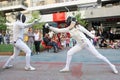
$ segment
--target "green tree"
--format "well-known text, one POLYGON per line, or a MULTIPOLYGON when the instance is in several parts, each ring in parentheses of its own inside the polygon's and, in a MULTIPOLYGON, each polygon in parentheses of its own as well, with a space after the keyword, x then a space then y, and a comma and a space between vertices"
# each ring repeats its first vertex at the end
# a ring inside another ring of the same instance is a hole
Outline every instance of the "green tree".
POLYGON ((81 14, 79 13, 74 16, 76 17, 78 24, 79 22, 82 26, 87 27, 88 26, 88 22, 85 20, 81 19, 81 14))
MULTIPOLYGON (((32 22, 36 19, 40 19, 41 17, 39 16, 41 16, 39 11, 33 11, 32 14, 32 18, 27 22, 30 23, 32 22)), ((32 27, 35 29, 42 29, 44 24, 42 21, 41 23, 37 24, 36 24, 32 27)))
POLYGON ((5 25, 6 20, 4 16, 3 18, 3 14, 4 13, 0 12, 0 31, 2 32, 6 30, 7 28, 6 23, 5 25))

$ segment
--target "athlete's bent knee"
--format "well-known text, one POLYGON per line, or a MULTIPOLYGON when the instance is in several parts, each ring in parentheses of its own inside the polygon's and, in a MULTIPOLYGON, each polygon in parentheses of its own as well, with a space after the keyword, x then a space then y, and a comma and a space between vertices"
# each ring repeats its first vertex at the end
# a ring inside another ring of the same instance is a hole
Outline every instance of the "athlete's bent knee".
POLYGON ((26 56, 31 56, 31 50, 29 50, 26 52, 26 56))

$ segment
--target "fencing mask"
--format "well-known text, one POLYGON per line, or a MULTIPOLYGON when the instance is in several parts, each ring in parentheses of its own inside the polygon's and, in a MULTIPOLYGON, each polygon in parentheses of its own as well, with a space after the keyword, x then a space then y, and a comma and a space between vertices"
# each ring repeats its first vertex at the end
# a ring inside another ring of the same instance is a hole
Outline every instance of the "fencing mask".
POLYGON ((22 22, 23 24, 26 20, 26 16, 24 14, 20 13, 18 13, 18 16, 17 14, 16 19, 22 22))
POLYGON ((74 21, 76 22, 76 18, 74 17, 69 16, 66 21, 67 26, 70 26, 71 22, 74 21))

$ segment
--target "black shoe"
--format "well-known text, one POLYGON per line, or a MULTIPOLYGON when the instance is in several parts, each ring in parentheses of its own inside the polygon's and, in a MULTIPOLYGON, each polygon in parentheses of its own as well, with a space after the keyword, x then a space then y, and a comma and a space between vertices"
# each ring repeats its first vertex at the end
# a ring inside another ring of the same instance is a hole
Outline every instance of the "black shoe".
POLYGON ((57 53, 57 51, 54 51, 54 53, 57 53))

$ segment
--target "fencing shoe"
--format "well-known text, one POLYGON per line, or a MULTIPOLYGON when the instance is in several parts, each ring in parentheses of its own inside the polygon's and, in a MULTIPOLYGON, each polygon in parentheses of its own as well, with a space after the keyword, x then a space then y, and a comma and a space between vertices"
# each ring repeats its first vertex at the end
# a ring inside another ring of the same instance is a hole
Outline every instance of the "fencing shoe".
POLYGON ((111 67, 114 73, 117 74, 118 72, 118 71, 115 66, 116 65, 112 65, 111 67))
POLYGON ((69 72, 70 71, 69 68, 64 68, 59 71, 61 72, 69 72))
POLYGON ((3 69, 8 69, 14 66, 12 65, 5 65, 4 64, 3 69))
POLYGON ((25 66, 25 70, 28 71, 32 71, 36 70, 34 67, 30 66, 26 67, 28 66, 25 66))

